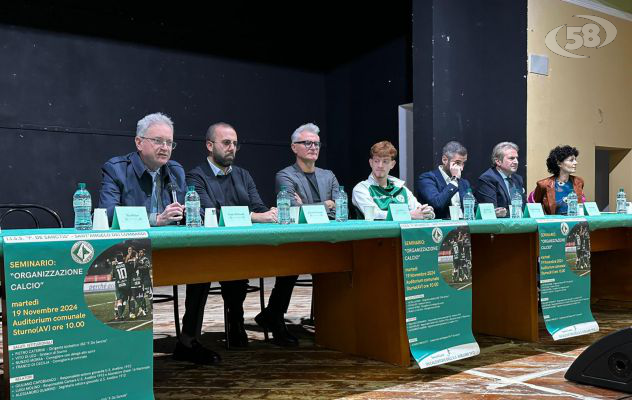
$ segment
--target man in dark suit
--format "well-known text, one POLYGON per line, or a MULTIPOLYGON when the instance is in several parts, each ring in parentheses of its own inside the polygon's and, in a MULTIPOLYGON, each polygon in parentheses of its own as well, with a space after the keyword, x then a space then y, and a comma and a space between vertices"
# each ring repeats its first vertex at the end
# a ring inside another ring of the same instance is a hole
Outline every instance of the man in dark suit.
POLYGON ((426 203, 433 207, 437 219, 450 218, 449 206, 456 206, 463 210, 462 200, 470 186, 469 182, 465 179, 461 177, 467 158, 467 151, 465 147, 456 141, 451 141, 444 146, 442 152, 441 165, 435 169, 421 174, 418 179, 417 190, 421 203, 426 203))
POLYGON ((182 220, 184 197, 186 190, 183 167, 177 162, 170 160, 171 154, 176 145, 173 141, 173 124, 169 117, 160 113, 154 113, 146 116, 137 123, 137 130, 135 140, 137 151, 110 159, 102 166, 102 181, 99 196, 99 208, 106 208, 111 223, 115 206, 145 206, 148 214, 150 225, 157 226, 170 224, 182 220), (177 195, 177 199, 172 199, 171 185, 174 185, 177 195))
MULTIPOLYGON (((155 113, 146 116, 138 122, 135 140, 137 151, 123 156, 115 157, 106 162, 102 168, 102 182, 100 191, 99 208, 106 208, 111 222, 115 206, 143 206, 147 209, 150 225, 155 226, 165 225, 179 222, 183 217, 184 209, 183 205, 186 188, 184 169, 180 164, 170 159, 172 151, 177 145, 173 140, 173 123, 166 115, 155 113), (172 191, 176 192, 176 199, 172 198, 172 191)), ((175 348, 179 359, 202 364, 213 364, 221 361, 218 354, 202 346, 195 337, 188 337, 182 335, 175 348)))
MULTIPOLYGON (((206 146, 210 156, 203 163, 188 173, 186 177, 187 185, 193 185, 200 198, 201 210, 208 208, 216 208, 219 212, 223 206, 248 206, 252 222, 262 222, 273 223, 277 222, 277 208, 270 209, 263 204, 251 175, 245 170, 233 164, 239 145, 235 129, 227 123, 217 123, 210 126, 206 135, 206 146)), ((247 347, 248 340, 244 325, 243 312, 243 303, 245 299, 248 281, 244 280, 220 282, 222 295, 228 315, 227 319, 229 339, 232 347, 247 347)), ((185 314, 183 320, 183 335, 196 337, 200 335, 205 305, 208 294, 210 283, 189 284, 186 289, 185 314)))
POLYGON ((496 209, 496 213, 497 217, 505 217, 509 216, 508 210, 511 204, 511 197, 517 190, 520 194, 522 199, 522 204, 526 203, 524 184, 523 178, 516 173, 518 166, 518 147, 515 143, 509 142, 501 142, 494 147, 492 153, 492 167, 487 170, 479 177, 475 196, 478 203, 493 203, 496 209))

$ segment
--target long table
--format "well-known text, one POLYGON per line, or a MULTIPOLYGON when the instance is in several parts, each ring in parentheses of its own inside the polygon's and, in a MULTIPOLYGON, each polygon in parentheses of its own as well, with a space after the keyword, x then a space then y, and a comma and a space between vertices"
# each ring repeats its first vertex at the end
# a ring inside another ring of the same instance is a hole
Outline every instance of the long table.
MULTIPOLYGON (((259 224, 245 228, 211 228, 162 227, 149 229, 153 250, 154 285, 158 286, 285 275, 314 274, 314 308, 316 324, 316 343, 322 346, 403 366, 410 365, 410 360, 405 323, 400 227, 398 222, 380 221, 349 221, 344 223, 281 226, 269 224, 259 224)), ((501 219, 492 221, 471 221, 473 268, 473 328, 476 332, 530 341, 538 341, 537 289, 536 280, 537 256, 537 223, 531 219, 514 220, 501 219)), ((598 217, 587 217, 592 234, 592 293, 595 298, 629 299, 631 294, 632 215, 605 215, 598 217)), ((73 229, 3 230, 0 235, 59 233, 76 233, 73 229)))

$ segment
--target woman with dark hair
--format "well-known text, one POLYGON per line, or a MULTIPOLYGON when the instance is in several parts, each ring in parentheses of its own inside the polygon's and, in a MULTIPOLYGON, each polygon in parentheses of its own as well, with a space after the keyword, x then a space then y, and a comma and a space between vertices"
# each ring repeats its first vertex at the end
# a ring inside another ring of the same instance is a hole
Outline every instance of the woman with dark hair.
POLYGON ((583 193, 584 181, 581 177, 571 175, 576 171, 578 151, 575 147, 565 145, 563 146, 558 146, 552 149, 546 161, 548 171, 554 175, 537 182, 533 197, 534 201, 542 204, 546 214, 566 215, 568 211, 568 206, 566 200, 567 196, 574 190, 580 202, 584 202, 585 198, 583 193))

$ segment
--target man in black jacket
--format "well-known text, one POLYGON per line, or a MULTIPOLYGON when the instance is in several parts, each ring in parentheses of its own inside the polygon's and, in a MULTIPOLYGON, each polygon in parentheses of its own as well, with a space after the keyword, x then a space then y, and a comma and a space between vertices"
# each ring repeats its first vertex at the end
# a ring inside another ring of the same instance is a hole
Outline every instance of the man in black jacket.
MULTIPOLYGON (((222 206, 249 206, 252 222, 269 223, 277 223, 277 211, 274 207, 270 209, 263 204, 251 175, 245 170, 233 164, 239 145, 235 129, 227 123, 216 123, 209 127, 206 137, 206 146, 209 153, 207 160, 186 174, 187 185, 193 185, 200 197, 200 209, 215 208, 220 211, 222 206)), ((228 314, 228 325, 229 339, 232 347, 245 347, 248 343, 243 317, 243 303, 246 296, 247 280, 220 282, 223 297, 228 314)), ((193 338, 200 336, 204 310, 210 283, 187 285, 182 337, 193 338)), ((179 358, 177 352, 173 356, 179 358)))

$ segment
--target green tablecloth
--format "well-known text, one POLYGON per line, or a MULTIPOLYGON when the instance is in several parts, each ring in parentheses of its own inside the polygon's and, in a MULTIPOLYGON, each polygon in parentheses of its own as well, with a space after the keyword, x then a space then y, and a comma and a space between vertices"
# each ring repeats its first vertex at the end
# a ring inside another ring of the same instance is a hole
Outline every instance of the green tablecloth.
MULTIPOLYGON (((400 236, 400 222, 351 220, 344 223, 332 222, 328 224, 312 225, 296 225, 256 224, 251 227, 231 228, 187 228, 183 226, 156 227, 148 230, 154 249, 189 247, 260 245, 278 245, 288 243, 321 241, 334 242, 380 238, 395 238, 400 236)), ((537 228, 536 219, 503 219, 484 221, 480 220, 468 222, 472 233, 484 233, 507 234, 535 232, 537 228)), ((588 221, 591 230, 618 227, 632 227, 632 215, 605 214, 597 217, 585 217, 588 221)), ((65 229, 15 230, 2 230, 0 236, 38 234, 80 233, 70 227, 65 229)), ((2 252, 0 247, 0 257, 2 252)))

